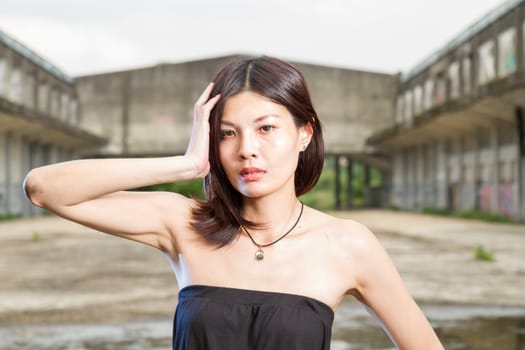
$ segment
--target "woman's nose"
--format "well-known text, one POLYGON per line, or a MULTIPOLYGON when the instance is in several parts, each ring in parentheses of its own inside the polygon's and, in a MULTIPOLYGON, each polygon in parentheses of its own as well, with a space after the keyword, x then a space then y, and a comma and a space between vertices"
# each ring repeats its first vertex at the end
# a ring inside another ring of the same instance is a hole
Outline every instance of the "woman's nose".
POLYGON ((247 133, 242 136, 240 141, 241 143, 239 146, 239 153, 241 158, 244 159, 257 158, 258 156, 259 147, 257 139, 252 135, 249 133, 247 133))

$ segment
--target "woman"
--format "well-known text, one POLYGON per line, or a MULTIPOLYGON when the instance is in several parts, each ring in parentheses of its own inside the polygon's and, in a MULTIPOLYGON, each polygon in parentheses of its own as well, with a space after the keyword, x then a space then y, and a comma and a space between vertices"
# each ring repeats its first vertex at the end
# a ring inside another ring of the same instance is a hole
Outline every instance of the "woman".
POLYGON ((321 126, 311 102, 303 76, 292 66, 275 58, 261 57, 236 60, 221 69, 196 102, 192 135, 185 155, 164 158, 80 160, 51 165, 32 170, 26 178, 25 191, 33 204, 47 209, 65 218, 93 228, 152 246, 164 252, 171 260, 180 290, 174 325, 173 349, 329 349, 333 312, 345 295, 353 295, 379 319, 399 349, 442 349, 440 342, 423 314, 406 290, 396 269, 385 251, 368 229, 355 221, 338 219, 303 205, 297 198, 315 186, 321 172, 324 154, 321 126), (174 182, 204 177, 206 201, 198 201, 173 193, 124 191, 154 184, 174 182))

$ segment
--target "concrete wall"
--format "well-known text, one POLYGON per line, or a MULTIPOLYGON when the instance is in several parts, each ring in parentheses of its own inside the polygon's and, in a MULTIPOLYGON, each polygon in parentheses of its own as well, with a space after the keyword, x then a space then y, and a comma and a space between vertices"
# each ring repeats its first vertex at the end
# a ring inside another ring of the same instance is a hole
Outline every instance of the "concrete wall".
MULTIPOLYGON (((190 135, 194 102, 219 68, 237 56, 232 56, 175 64, 167 64, 127 71, 79 77, 76 80, 82 112, 82 126, 111 140, 110 144, 102 150, 101 154, 117 155, 122 154, 171 154, 184 152, 190 135)), ((364 152, 364 142, 368 136, 393 122, 393 97, 395 93, 395 77, 384 74, 295 63, 305 76, 310 89, 314 105, 324 125, 328 152, 335 153, 355 153, 364 152)))

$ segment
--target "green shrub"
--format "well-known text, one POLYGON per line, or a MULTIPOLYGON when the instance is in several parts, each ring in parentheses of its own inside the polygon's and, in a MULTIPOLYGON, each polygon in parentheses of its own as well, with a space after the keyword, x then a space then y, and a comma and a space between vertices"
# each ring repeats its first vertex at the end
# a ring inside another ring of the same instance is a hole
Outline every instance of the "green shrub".
POLYGON ((175 192, 189 197, 193 197, 201 199, 204 199, 203 185, 203 181, 200 179, 192 179, 194 180, 183 181, 175 183, 161 184, 145 187, 138 190, 145 191, 162 191, 175 192))
POLYGON ((480 220, 489 222, 508 223, 514 223, 511 219, 505 216, 500 215, 481 211, 477 210, 471 210, 458 212, 445 208, 440 208, 426 207, 422 209, 422 213, 427 214, 437 215, 452 216, 460 218, 469 219, 480 220))
POLYGON ((31 239, 33 242, 37 242, 41 240, 42 238, 41 234, 38 232, 33 232, 32 235, 31 239))
POLYGON ((494 253, 486 250, 482 245, 478 245, 475 250, 474 252, 474 256, 476 260, 485 261, 490 262, 495 260, 494 255, 494 253))
POLYGON ((8 214, 0 214, 0 221, 4 221, 16 219, 20 218, 20 215, 16 214, 6 213, 8 214))
POLYGON ((481 220, 491 222, 507 223, 511 223, 512 221, 510 218, 496 214, 484 212, 477 210, 470 210, 468 211, 460 212, 453 214, 456 216, 462 218, 481 220))
POLYGON ((422 213, 426 214, 437 215, 451 215, 452 213, 452 211, 450 209, 442 208, 426 207, 422 209, 422 213))

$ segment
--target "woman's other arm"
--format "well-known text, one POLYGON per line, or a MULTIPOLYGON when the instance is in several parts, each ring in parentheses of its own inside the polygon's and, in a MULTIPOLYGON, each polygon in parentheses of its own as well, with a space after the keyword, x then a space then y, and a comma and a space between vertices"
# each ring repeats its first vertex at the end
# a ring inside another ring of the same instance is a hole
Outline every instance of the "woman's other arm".
POLYGON ((443 350, 442 344, 425 316, 407 290, 395 266, 387 253, 375 236, 363 225, 353 222, 352 229, 356 234, 352 247, 354 265, 353 269, 357 268, 356 289, 349 292, 364 304, 368 310, 378 319, 398 348, 404 350, 443 350))

